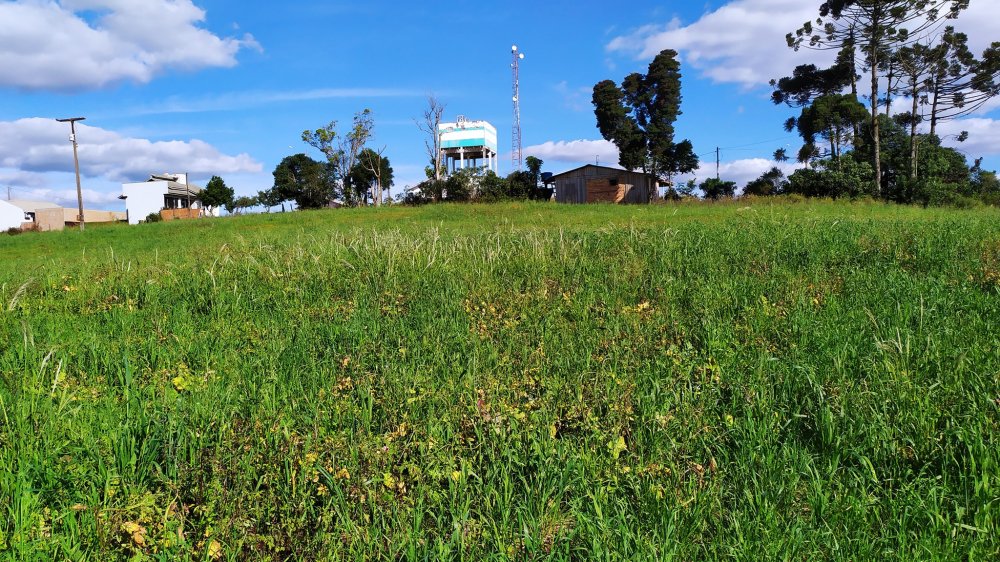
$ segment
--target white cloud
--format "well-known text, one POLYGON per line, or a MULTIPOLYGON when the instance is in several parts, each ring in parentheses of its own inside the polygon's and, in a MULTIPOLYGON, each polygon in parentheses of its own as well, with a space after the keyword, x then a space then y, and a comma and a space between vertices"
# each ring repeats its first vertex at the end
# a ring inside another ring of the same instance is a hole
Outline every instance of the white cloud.
POLYGON ((539 145, 529 146, 524 149, 525 154, 539 158, 546 162, 557 162, 582 165, 588 163, 594 163, 598 157, 603 165, 617 166, 619 158, 619 151, 613 143, 603 140, 575 140, 573 141, 549 141, 539 145))
POLYGON ((968 34, 970 49, 978 56, 995 41, 999 39, 996 32, 997 28, 996 23, 1000 15, 1000 4, 994 1, 974 0, 955 22, 949 23, 955 26, 956 30, 968 34))
MULTIPOLYGON (((763 158, 751 158, 726 162, 722 162, 719 168, 719 177, 725 181, 734 181, 741 190, 749 181, 759 177, 765 172, 776 166, 787 176, 803 166, 793 163, 779 163, 763 158)), ((695 173, 681 176, 678 181, 687 181, 692 178, 699 182, 716 176, 715 162, 702 161, 700 167, 695 173)))
MULTIPOLYGON (((675 18, 664 25, 646 25, 611 40, 607 47, 609 51, 630 54, 639 59, 651 59, 664 48, 677 50, 685 62, 716 83, 734 83, 750 88, 766 85, 771 79, 789 75, 794 66, 811 62, 821 66, 831 63, 834 56, 832 52, 804 50, 798 53, 787 47, 785 35, 817 17, 819 2, 808 0, 734 0, 687 25, 675 18)), ((971 5, 954 24, 957 30, 968 33, 970 46, 978 55, 995 37, 995 23, 1000 15, 1000 3, 980 0, 971 5)))
POLYGON ((6 170, 0 169, 0 186, 4 187, 13 185, 30 187, 35 188, 47 186, 47 180, 43 174, 31 172, 26 172, 19 170, 6 170))
MULTIPOLYGON (((37 188, 19 188, 13 192, 13 198, 34 201, 41 201, 54 203, 65 207, 76 208, 78 203, 75 187, 55 188, 45 187, 37 188)), ((121 191, 100 191, 84 188, 82 194, 86 209, 116 209, 122 207, 122 203, 117 199, 121 191)), ((63 184, 72 187, 73 179, 63 184)))
POLYGON ((160 114, 232 111, 273 104, 303 101, 313 101, 337 99, 360 99, 414 97, 422 97, 426 95, 424 91, 387 88, 325 88, 303 90, 230 92, 191 99, 175 97, 158 103, 132 108, 127 108, 117 112, 116 115, 153 115, 160 114))
MULTIPOLYGON (((224 154, 214 147, 200 140, 154 142, 147 139, 128 137, 101 128, 78 124, 77 129, 81 174, 88 177, 98 177, 113 181, 141 180, 150 173, 175 172, 188 172, 194 174, 214 174, 262 171, 262 165, 245 153, 233 156, 224 154)), ((69 126, 50 119, 28 118, 15 121, 0 121, 0 168, 32 173, 73 172, 72 146, 68 140, 69 126)))
MULTIPOLYGON (((642 59, 651 59, 664 48, 677 50, 686 63, 717 83, 737 83, 749 88, 767 84, 770 79, 789 74, 794 67, 805 62, 807 57, 788 48, 784 36, 818 15, 818 3, 801 0, 736 0, 704 16, 694 23, 685 26, 676 18, 664 25, 645 25, 628 34, 614 38, 607 46, 608 50, 628 53, 642 59)), ((833 54, 825 53, 810 53, 812 61, 818 58, 832 60, 833 54)))
POLYGON ((1000 156, 1000 120, 988 118, 975 117, 952 121, 941 122, 938 126, 938 135, 942 137, 942 143, 947 146, 955 148, 967 155, 970 160, 982 157, 991 157, 1000 156), (956 138, 962 131, 968 131, 969 137, 967 141, 959 143, 956 138))
POLYGON ((261 48, 250 34, 238 39, 219 37, 199 25, 205 21, 205 12, 187 0, 18 0, 0 3, 0 69, 0 85, 26 90, 46 90, 69 91, 100 88, 120 81, 149 82, 156 76, 172 69, 187 71, 210 67, 231 67, 237 64, 236 55, 243 48, 261 48))

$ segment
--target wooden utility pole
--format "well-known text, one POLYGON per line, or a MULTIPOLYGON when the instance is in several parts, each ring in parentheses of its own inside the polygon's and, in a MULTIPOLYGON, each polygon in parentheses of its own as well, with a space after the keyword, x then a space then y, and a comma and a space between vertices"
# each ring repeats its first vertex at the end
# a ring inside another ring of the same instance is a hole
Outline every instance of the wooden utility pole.
POLYGON ((716 158, 717 176, 717 180, 721 180, 720 171, 721 149, 717 146, 716 153, 716 158))
POLYGON ((187 208, 186 212, 187 214, 187 218, 191 218, 191 194, 189 180, 189 173, 185 172, 185 186, 187 202, 187 208))
POLYGON ((76 118, 56 119, 60 122, 69 122, 71 126, 71 133, 70 138, 73 148, 74 161, 76 180, 76 184, 78 199, 78 222, 81 233, 85 227, 85 223, 79 165, 78 154, 78 147, 75 130, 75 122, 87 119, 84 117, 74 117, 76 118))

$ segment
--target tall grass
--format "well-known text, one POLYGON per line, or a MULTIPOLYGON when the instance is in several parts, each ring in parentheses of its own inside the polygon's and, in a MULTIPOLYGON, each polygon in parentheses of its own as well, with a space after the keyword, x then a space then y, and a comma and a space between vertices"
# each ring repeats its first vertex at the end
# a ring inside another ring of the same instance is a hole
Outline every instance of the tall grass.
POLYGON ((771 204, 622 207, 524 204, 299 213, 2 238, 0 246, 0 551, 9 559, 501 560, 896 559, 986 560, 1000 556, 1000 336, 1000 214, 987 210, 964 212, 831 203, 771 204))

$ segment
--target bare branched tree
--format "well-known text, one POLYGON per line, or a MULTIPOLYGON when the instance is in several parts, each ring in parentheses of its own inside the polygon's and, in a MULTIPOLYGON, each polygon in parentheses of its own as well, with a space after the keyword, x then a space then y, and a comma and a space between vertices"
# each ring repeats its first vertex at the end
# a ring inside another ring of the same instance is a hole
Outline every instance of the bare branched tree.
POLYGON ((370 109, 365 109, 354 116, 352 129, 348 134, 341 136, 336 131, 337 121, 331 121, 327 126, 313 131, 307 130, 302 133, 302 140, 320 151, 326 156, 329 168, 336 174, 336 181, 340 183, 340 192, 347 205, 356 205, 356 195, 349 184, 350 171, 356 163, 358 155, 372 136, 374 125, 374 118, 370 109))
POLYGON ((420 130, 428 136, 425 140, 425 145, 429 160, 434 168, 433 179, 437 180, 441 180, 442 162, 442 153, 440 143, 440 138, 439 129, 446 106, 438 100, 434 95, 428 97, 428 105, 424 112, 422 121, 417 121, 417 125, 420 130))
POLYGON ((376 207, 380 207, 383 203, 384 197, 384 171, 386 168, 383 157, 386 147, 384 146, 378 150, 370 149, 364 150, 360 153, 359 162, 363 169, 370 173, 374 179, 374 184, 370 189, 373 203, 376 207))

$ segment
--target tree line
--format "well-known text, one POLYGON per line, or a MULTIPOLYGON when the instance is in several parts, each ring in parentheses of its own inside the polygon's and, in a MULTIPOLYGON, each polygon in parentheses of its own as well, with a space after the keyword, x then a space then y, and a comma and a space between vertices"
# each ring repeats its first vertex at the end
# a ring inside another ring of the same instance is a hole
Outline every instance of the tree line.
MULTIPOLYGON (((269 209, 290 202, 300 209, 318 209, 334 204, 345 206, 372 205, 376 207, 393 201, 387 192, 394 184, 394 173, 389 158, 384 155, 385 148, 378 149, 368 146, 374 137, 374 118, 371 110, 365 109, 354 116, 350 129, 343 133, 338 132, 336 120, 319 129, 303 131, 301 139, 324 156, 319 161, 302 152, 285 157, 273 171, 274 185, 253 195, 237 197, 221 178, 214 175, 198 198, 205 206, 223 208, 232 214, 238 214, 245 209, 261 206, 269 209)), ((429 164, 426 169, 426 180, 400 195, 397 201, 408 205, 447 201, 495 201, 517 199, 548 200, 553 192, 542 181, 542 160, 531 156, 526 159, 527 170, 514 171, 504 178, 489 170, 469 168, 448 174, 444 166, 438 131, 446 106, 431 95, 422 120, 416 124, 425 135, 429 164)))
MULTIPOLYGON (((818 17, 785 36, 790 49, 836 52, 834 64, 826 69, 810 63, 796 67, 789 76, 772 81, 772 102, 800 110, 783 123, 787 132, 796 132, 803 142, 795 158, 803 167, 786 178, 777 165, 743 187, 743 194, 762 196, 789 193, 827 197, 870 197, 903 203, 941 204, 979 201, 1000 205, 1000 185, 995 172, 983 170, 981 157, 970 165, 962 152, 944 145, 943 140, 967 141, 967 131, 942 139, 940 125, 972 114, 1000 93, 1000 42, 996 42, 979 54, 968 47, 968 37, 951 24, 969 6, 969 0, 829 0, 819 4, 818 17)), ((592 98, 599 131, 620 149, 620 164, 628 170, 643 170, 670 186, 667 197, 691 196, 699 189, 707 198, 731 197, 738 191, 735 183, 716 178, 674 185, 674 176, 695 171, 699 165, 688 140, 675 142, 673 123, 680 114, 680 74, 676 51, 664 50, 651 62, 647 74, 630 74, 620 85, 608 80, 595 84, 592 98)), ((786 150, 780 149, 773 154, 776 163, 790 160, 786 150)))
POLYGON ((261 205, 267 209, 293 202, 298 209, 317 209, 337 204, 346 206, 369 205, 381 206, 387 199, 386 193, 394 184, 394 172, 388 157, 384 156, 385 148, 376 149, 367 145, 374 139, 375 120, 370 109, 365 109, 355 114, 350 130, 345 133, 337 132, 338 123, 334 120, 319 129, 303 131, 301 139, 324 155, 321 160, 314 159, 302 152, 283 158, 273 171, 274 182, 272 186, 253 195, 236 197, 234 191, 217 176, 212 177, 198 198, 208 207, 224 207, 228 212, 237 214, 243 210, 261 205))

